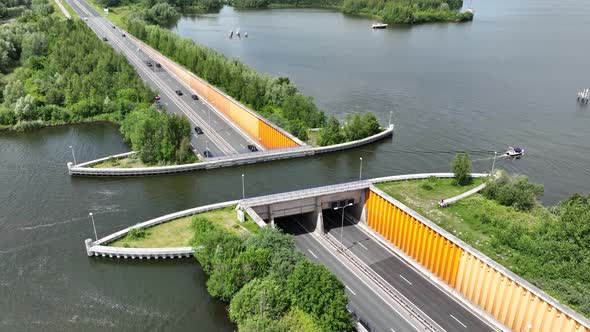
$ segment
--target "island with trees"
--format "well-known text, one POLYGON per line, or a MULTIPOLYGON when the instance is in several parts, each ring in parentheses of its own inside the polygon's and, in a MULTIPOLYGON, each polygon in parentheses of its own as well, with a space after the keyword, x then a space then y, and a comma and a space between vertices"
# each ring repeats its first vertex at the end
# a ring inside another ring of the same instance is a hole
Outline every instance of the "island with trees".
POLYGON ((343 13, 353 15, 363 15, 379 19, 386 23, 399 24, 413 24, 439 22, 458 22, 469 21, 473 19, 473 11, 460 12, 463 5, 463 0, 230 0, 229 4, 238 8, 299 7, 326 8, 333 8, 341 10, 343 13))

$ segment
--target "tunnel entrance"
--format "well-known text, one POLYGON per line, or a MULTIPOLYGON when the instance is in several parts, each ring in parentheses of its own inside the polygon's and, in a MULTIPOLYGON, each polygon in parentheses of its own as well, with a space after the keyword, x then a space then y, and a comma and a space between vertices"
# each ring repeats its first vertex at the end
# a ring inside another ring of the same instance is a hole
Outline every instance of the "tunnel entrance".
POLYGON ((356 224, 361 217, 363 206, 357 202, 356 204, 354 199, 347 199, 338 201, 324 203, 321 210, 305 213, 295 214, 278 218, 274 218, 274 225, 287 233, 295 235, 299 235, 303 233, 310 233, 315 232, 319 234, 328 232, 332 229, 342 227, 342 214, 344 211, 344 227, 356 224))

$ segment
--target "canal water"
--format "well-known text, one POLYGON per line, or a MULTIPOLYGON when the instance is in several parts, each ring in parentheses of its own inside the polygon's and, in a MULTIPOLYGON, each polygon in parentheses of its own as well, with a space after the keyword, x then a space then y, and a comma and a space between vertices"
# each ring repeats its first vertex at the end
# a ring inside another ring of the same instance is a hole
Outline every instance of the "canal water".
POLYGON ((577 89, 590 86, 586 65, 590 47, 582 35, 590 22, 588 0, 575 0, 556 2, 498 0, 492 3, 474 2, 477 13, 474 23, 391 28, 384 31, 370 31, 371 20, 343 16, 336 12, 316 10, 278 10, 237 12, 226 6, 220 14, 180 19, 175 31, 242 60, 269 74, 289 76, 327 112, 341 117, 352 111, 374 111, 386 125, 391 109, 397 130, 393 139, 345 152, 315 157, 163 177, 105 179, 68 177, 65 162, 73 160, 69 145, 73 145, 78 160, 87 160, 128 150, 114 126, 107 124, 87 124, 43 129, 32 133, 0 133, 0 331, 234 331, 223 304, 207 296, 204 273, 193 260, 157 261, 125 261, 86 258, 82 240, 94 236, 87 212, 94 212, 99 236, 169 212, 241 197, 241 174, 245 174, 246 196, 250 196, 355 180, 359 175, 359 157, 363 158, 363 178, 415 172, 446 171, 455 151, 471 150, 476 172, 491 168, 491 154, 482 151, 503 150, 508 143, 525 146, 527 154, 522 160, 498 160, 496 166, 528 175, 547 186, 544 202, 550 205, 574 192, 590 192, 589 172, 590 109, 577 106, 575 99, 577 89), (249 33, 249 39, 226 40, 225 33, 238 27, 249 33))

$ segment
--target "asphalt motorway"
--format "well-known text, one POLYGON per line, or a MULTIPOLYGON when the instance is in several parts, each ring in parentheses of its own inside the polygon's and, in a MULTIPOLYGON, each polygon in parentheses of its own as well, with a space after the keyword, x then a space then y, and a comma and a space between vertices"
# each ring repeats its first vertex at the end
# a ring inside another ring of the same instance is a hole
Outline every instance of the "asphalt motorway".
POLYGON ((495 329, 467 309, 461 304, 430 282, 420 273, 407 264, 399 257, 376 241, 352 222, 357 222, 348 214, 342 228, 342 213, 326 210, 323 215, 326 231, 339 242, 342 234, 343 247, 368 266, 417 307, 443 330, 448 331, 494 331, 495 329))
POLYGON ((367 322, 371 331, 387 332, 418 331, 416 327, 394 309, 396 305, 393 301, 379 292, 362 276, 349 267, 342 259, 339 254, 322 245, 315 234, 308 232, 303 224, 298 220, 298 216, 294 216, 275 220, 278 226, 290 234, 294 234, 297 248, 312 261, 324 265, 338 277, 345 284, 345 291, 349 298, 349 310, 353 311, 363 322, 367 322))
POLYGON ((156 63, 143 52, 139 51, 139 47, 129 38, 123 36, 126 32, 115 26, 109 21, 98 13, 93 7, 81 0, 67 0, 67 2, 80 17, 87 17, 86 24, 101 38, 106 37, 110 45, 125 56, 143 80, 159 93, 160 99, 156 104, 163 106, 169 111, 186 117, 191 122, 191 143, 195 151, 204 157, 206 149, 210 152, 209 157, 216 157, 240 154, 249 152, 247 146, 254 143, 250 138, 227 119, 211 108, 201 100, 193 100, 191 96, 194 92, 187 86, 173 75, 162 68, 156 67, 156 63), (198 126, 202 129, 203 134, 197 134, 194 128, 198 126), (178 96, 174 90, 180 90, 184 95, 178 96), (148 67, 148 62, 153 65, 148 67))

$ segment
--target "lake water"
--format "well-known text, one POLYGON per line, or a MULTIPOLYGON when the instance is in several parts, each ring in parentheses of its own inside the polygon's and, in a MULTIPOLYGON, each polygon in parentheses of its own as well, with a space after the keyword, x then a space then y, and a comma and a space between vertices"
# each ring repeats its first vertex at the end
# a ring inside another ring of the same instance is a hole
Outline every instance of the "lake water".
POLYGON ((101 179, 69 177, 64 163, 72 160, 69 144, 74 146, 79 162, 128 150, 114 125, 92 124, 47 128, 31 133, 0 133, 0 331, 234 331, 223 304, 208 297, 205 286, 206 276, 193 260, 156 261, 129 261, 87 258, 82 240, 93 236, 87 212, 94 212, 99 236, 173 211, 241 197, 241 174, 245 174, 247 196, 251 196, 355 180, 358 176, 360 156, 363 160, 363 178, 415 172, 447 171, 455 150, 472 150, 475 170, 489 170, 492 160, 483 151, 503 150, 507 144, 524 145, 528 153, 522 160, 498 160, 497 167, 523 173, 546 185, 545 203, 553 203, 576 191, 589 192, 590 109, 577 106, 575 98, 578 89, 590 86, 585 67, 590 48, 583 35, 589 23, 590 2, 584 0, 555 2, 498 0, 492 3, 474 3, 477 13, 474 23, 390 28, 384 31, 371 31, 370 20, 343 16, 336 12, 317 10, 279 10, 236 12, 227 6, 220 14, 180 19, 175 31, 240 59, 264 72, 291 77, 300 88, 328 112, 341 117, 352 111, 374 111, 385 125, 392 109, 397 130, 394 138, 359 149, 323 156, 162 177, 101 179), (250 38, 228 40, 224 34, 237 27, 249 32, 250 38))
POLYGON ((237 11, 227 6, 218 14, 182 17, 173 31, 238 59, 267 74, 290 77, 305 94, 313 96, 319 106, 340 118, 352 112, 376 112, 385 126, 392 110, 397 133, 390 145, 365 148, 362 154, 375 159, 366 167, 396 174, 410 172, 447 171, 455 151, 472 151, 476 170, 491 169, 493 151, 504 152, 509 144, 525 147, 526 157, 516 161, 499 160, 498 167, 527 175, 546 186, 545 203, 554 203, 574 192, 590 192, 590 108, 579 106, 576 101, 577 91, 590 86, 588 59, 590 44, 585 42, 584 33, 590 26, 590 2, 582 0, 551 1, 545 0, 499 0, 485 2, 475 1, 471 4, 476 10, 475 21, 462 24, 435 24, 410 27, 392 25, 386 30, 370 30, 372 21, 325 10, 293 9, 254 11, 237 11), (238 29, 248 32, 249 38, 227 38, 228 31, 238 29))

